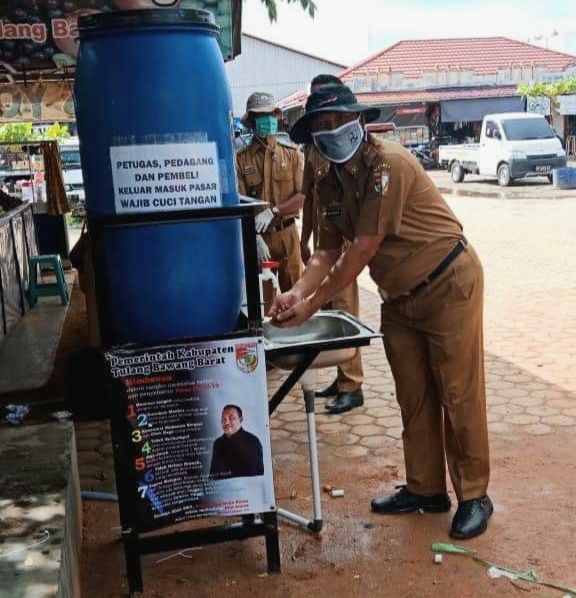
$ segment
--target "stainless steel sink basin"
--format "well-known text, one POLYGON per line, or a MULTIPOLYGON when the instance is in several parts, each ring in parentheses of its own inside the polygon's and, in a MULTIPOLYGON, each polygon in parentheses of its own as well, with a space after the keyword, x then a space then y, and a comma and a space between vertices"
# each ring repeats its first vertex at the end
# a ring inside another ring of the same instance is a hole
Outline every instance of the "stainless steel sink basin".
POLYGON ((381 336, 367 326, 345 312, 335 311, 324 311, 316 314, 302 326, 293 328, 278 328, 270 322, 265 322, 263 326, 265 348, 268 360, 276 367, 286 370, 292 370, 301 360, 305 353, 321 351, 310 367, 315 368, 324 368, 347 362, 355 356, 359 346, 370 344, 370 339, 381 336))

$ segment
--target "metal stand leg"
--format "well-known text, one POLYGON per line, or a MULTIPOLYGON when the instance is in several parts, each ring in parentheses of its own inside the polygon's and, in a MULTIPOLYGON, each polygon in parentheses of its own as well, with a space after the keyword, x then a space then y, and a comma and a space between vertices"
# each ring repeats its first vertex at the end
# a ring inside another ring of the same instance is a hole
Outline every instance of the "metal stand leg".
POLYGON ((279 540, 277 525, 277 513, 267 513, 263 515, 263 520, 266 526, 266 531, 265 536, 267 557, 268 571, 269 574, 277 573, 281 573, 281 566, 279 540))
POLYGON ((279 508, 277 510, 278 516, 289 521, 316 533, 320 532, 323 526, 321 507, 321 496, 317 444, 315 417, 315 394, 314 389, 316 378, 316 374, 314 370, 309 370, 301 377, 301 382, 304 394, 305 407, 307 414, 308 437, 313 503, 313 515, 314 519, 310 520, 289 511, 279 508))
POLYGON ((322 528, 321 497, 318 458, 316 429, 314 403, 315 397, 315 390, 305 390, 304 393, 305 404, 307 415, 310 464, 313 498, 314 521, 308 526, 311 531, 316 532, 320 532, 322 528))

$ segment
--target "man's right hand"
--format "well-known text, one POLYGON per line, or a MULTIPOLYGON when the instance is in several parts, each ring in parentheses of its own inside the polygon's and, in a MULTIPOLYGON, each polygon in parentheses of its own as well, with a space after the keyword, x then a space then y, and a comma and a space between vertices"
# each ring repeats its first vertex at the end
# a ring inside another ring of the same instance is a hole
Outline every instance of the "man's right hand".
POLYGON ((310 260, 311 256, 311 252, 307 243, 300 242, 301 257, 302 261, 305 265, 310 260))
POLYGON ((268 315, 272 317, 272 321, 281 313, 289 309, 300 302, 304 299, 303 295, 297 290, 292 289, 277 296, 274 300, 268 315))

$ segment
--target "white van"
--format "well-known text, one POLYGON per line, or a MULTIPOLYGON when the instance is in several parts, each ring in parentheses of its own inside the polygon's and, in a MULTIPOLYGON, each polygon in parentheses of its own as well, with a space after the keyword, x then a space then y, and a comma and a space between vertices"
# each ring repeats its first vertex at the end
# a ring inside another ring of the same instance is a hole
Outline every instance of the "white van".
POLYGON ((439 161, 442 166, 450 171, 453 181, 459 183, 463 181, 466 173, 476 174, 497 179, 500 186, 509 186, 515 179, 534 176, 547 176, 552 183, 552 170, 566 166, 566 154, 559 139, 544 117, 536 114, 518 112, 486 115, 483 120, 480 144, 439 146, 439 161))

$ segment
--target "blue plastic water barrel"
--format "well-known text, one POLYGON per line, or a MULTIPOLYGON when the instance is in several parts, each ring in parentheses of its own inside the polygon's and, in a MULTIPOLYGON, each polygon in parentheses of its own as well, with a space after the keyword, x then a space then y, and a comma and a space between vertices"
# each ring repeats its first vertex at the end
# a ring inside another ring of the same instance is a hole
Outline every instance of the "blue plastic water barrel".
MULTIPOLYGON (((88 216, 172 209, 190 209, 238 204, 232 136, 231 98, 212 14, 206 11, 157 9, 95 14, 80 18, 80 46, 76 69, 75 102, 88 216)), ((112 324, 116 336, 125 341, 150 341, 228 333, 234 328, 240 309, 243 281, 240 221, 236 219, 205 222, 180 222, 107 228, 105 240, 107 268, 111 291, 112 324)))

